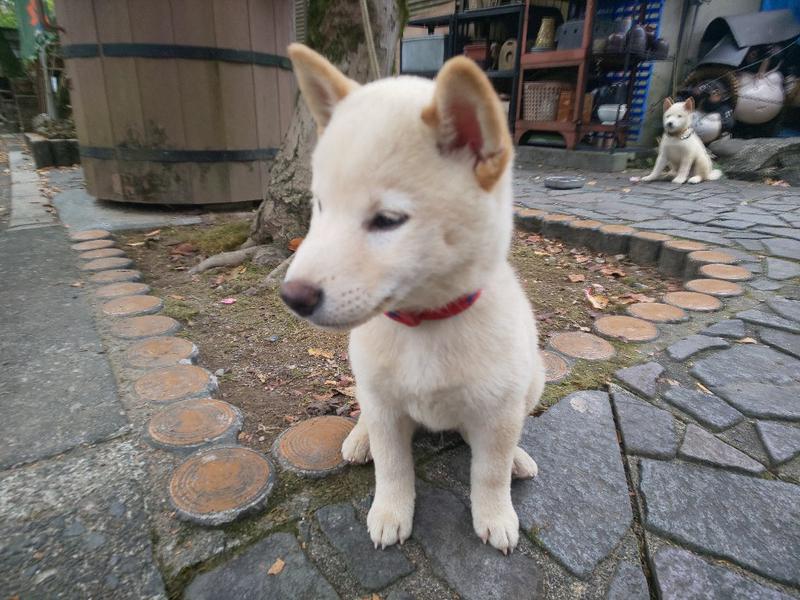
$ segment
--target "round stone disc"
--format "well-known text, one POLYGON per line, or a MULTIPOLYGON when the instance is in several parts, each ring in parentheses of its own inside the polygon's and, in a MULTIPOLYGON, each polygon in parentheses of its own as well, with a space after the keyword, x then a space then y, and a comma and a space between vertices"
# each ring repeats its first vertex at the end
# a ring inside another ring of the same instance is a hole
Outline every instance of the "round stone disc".
POLYGON ((566 377, 569 372, 569 365, 563 358, 552 352, 548 351, 543 351, 540 353, 544 363, 546 374, 546 382, 550 383, 559 381, 566 377))
POLYGON ((611 358, 615 355, 615 349, 609 342, 589 333, 581 332, 564 332, 554 334, 550 341, 553 348, 566 356, 588 360, 607 360, 611 358))
POLYGON ((179 465, 172 477, 169 486, 170 499, 181 518, 207 525, 218 525, 232 521, 249 511, 262 506, 266 501, 274 483, 274 469, 266 457, 251 449, 235 446, 209 448, 196 452, 179 465))
POLYGON ((144 295, 136 295, 117 298, 110 300, 102 305, 102 310, 105 315, 116 317, 121 317, 145 315, 155 313, 161 310, 163 306, 162 300, 156 296, 144 295))
POLYGON ((571 221, 575 219, 575 217, 571 215, 556 213, 552 213, 550 214, 546 214, 542 217, 542 221, 546 223, 549 222, 567 222, 571 221))
POLYGON ((670 248, 676 250, 690 252, 705 250, 707 246, 699 242, 684 240, 671 240, 664 242, 664 247, 670 248))
POLYGON ((699 271, 700 275, 707 278, 720 279, 731 281, 744 281, 752 279, 753 275, 749 270, 741 266, 722 264, 708 264, 702 266, 699 271))
POLYGON ((235 407, 225 402, 209 398, 202 398, 177 402, 156 413, 147 424, 146 432, 153 444, 164 449, 185 451, 193 450, 208 444, 228 440, 233 444, 241 428, 243 421, 242 413, 235 407))
POLYGON ((675 323, 687 320, 688 316, 685 311, 678 307, 672 305, 661 303, 638 303, 627 306, 627 311, 631 316, 655 322, 671 323, 675 323))
POLYGON ((602 317, 594 322, 595 330, 602 335, 622 340, 628 342, 644 342, 653 340, 658 337, 658 329, 650 322, 638 318, 627 316, 617 316, 616 315, 602 317))
POLYGON ((161 368, 148 372, 137 380, 134 384, 134 390, 141 399, 159 403, 170 402, 188 398, 209 396, 217 390, 217 382, 215 377, 205 369, 192 365, 175 365, 169 367, 161 368))
POLYGON ((632 235, 633 237, 652 241, 659 241, 664 242, 674 239, 670 235, 649 231, 638 231, 632 235))
POLYGON ((147 285, 143 283, 129 282, 121 282, 109 284, 99 288, 95 291, 95 295, 101 299, 109 299, 127 296, 147 294, 151 288, 147 285))
POLYGON ((525 208, 520 208, 516 210, 516 214, 521 217, 535 217, 542 216, 547 214, 544 210, 525 208))
POLYGON ((686 310, 701 312, 709 312, 719 310, 722 306, 722 302, 716 297, 706 294, 688 291, 679 291, 677 292, 671 292, 664 295, 664 299, 666 303, 679 307, 686 310))
POLYGON ((92 260, 102 258, 125 256, 125 252, 119 248, 111 247, 110 247, 82 252, 79 257, 84 260, 92 260))
POLYGON ((107 258, 102 258, 89 261, 80 266, 81 270, 88 271, 100 271, 125 268, 130 266, 134 263, 131 259, 124 257, 111 257, 107 258))
POLYGON ((103 284, 110 283, 128 281, 139 281, 141 278, 141 274, 139 271, 130 269, 115 269, 96 273, 90 276, 90 281, 93 283, 103 284))
POLYGON ((630 235, 635 233, 636 231, 634 228, 629 226, 616 224, 608 224, 600 228, 600 231, 604 233, 611 234, 630 235))
POLYGON ((691 252, 688 256, 689 260, 701 263, 712 263, 731 264, 738 262, 736 258, 727 252, 715 250, 702 250, 691 252))
POLYGON ((684 287, 690 291, 721 297, 729 297, 742 295, 745 292, 741 286, 733 282, 715 279, 694 279, 686 283, 684 287))
POLYGON ((76 243, 71 246, 72 249, 81 252, 106 248, 113 247, 115 244, 114 240, 110 239, 99 239, 97 240, 93 240, 76 243))
POLYGON ((114 324, 112 328, 112 334, 119 338, 128 339, 138 339, 172 334, 180 330, 181 326, 179 322, 170 317, 159 315, 150 315, 146 316, 127 318, 114 324))
POLYGON ((337 416, 320 416, 303 421, 283 432, 276 440, 273 446, 273 454, 282 466, 304 476, 321 477, 332 473, 347 465, 341 454, 342 443, 355 424, 352 420, 337 416))
POLYGON ((108 238, 111 236, 109 231, 101 229, 91 229, 70 234, 70 240, 77 242, 87 241, 108 238))
POLYGON ((571 228, 578 229, 590 229, 588 230, 596 229, 603 226, 603 223, 599 221, 588 219, 576 219, 569 222, 571 228))
POLYGON ((182 364, 193 363, 198 353, 197 347, 188 340, 176 337, 156 337, 143 340, 131 346, 126 352, 126 358, 129 365, 136 368, 156 368, 169 366, 181 363, 182 364))

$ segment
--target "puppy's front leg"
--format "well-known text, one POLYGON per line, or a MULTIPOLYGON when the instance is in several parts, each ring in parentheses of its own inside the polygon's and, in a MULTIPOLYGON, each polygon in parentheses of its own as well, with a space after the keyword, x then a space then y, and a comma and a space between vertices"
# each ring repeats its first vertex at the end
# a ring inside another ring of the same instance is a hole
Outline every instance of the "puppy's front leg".
POLYGON ((690 174, 693 161, 693 157, 691 155, 687 155, 682 158, 676 177, 671 182, 678 184, 682 184, 686 182, 690 174))
POLYGON ((664 152, 660 151, 658 155, 654 166, 652 172, 648 175, 642 178, 641 181, 646 182, 655 180, 660 177, 667 165, 667 159, 664 152))
POLYGON ((367 418, 370 445, 374 463, 376 482, 375 497, 367 519, 368 528, 372 540, 376 547, 384 547, 403 542, 411 535, 413 520, 415 495, 414 482, 414 469, 411 443, 414 430, 414 423, 408 416, 369 402, 369 410, 363 407, 362 418, 367 418))
POLYGON ((474 529, 479 537, 501 551, 505 554, 514 549, 518 543, 519 529, 518 517, 512 505, 510 489, 511 483, 512 464, 519 434, 519 428, 484 424, 482 427, 471 428, 469 432, 469 442, 472 454, 471 471, 471 503, 474 529))

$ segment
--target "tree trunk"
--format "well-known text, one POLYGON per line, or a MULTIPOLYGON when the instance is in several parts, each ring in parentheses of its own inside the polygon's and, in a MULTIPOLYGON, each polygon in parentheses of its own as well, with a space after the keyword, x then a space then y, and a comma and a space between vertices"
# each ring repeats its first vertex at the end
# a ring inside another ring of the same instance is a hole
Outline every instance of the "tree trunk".
MULTIPOLYGON (((310 217, 310 158, 316 139, 316 125, 303 100, 298 96, 294 114, 287 133, 272 165, 268 184, 263 199, 251 228, 247 246, 271 243, 285 250, 290 239, 305 235, 310 217)), ((349 77, 363 83, 371 79, 369 61, 359 0, 311 0, 308 10, 308 44, 329 59, 349 77)), ((382 78, 390 74, 394 63, 395 51, 402 26, 401 19, 404 13, 405 0, 368 0, 370 19, 382 78)))

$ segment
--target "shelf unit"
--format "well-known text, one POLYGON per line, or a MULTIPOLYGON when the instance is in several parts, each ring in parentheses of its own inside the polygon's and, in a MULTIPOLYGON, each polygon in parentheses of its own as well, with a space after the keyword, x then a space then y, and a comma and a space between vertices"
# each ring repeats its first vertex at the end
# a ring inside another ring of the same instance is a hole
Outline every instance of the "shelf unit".
MULTIPOLYGON (((494 7, 471 9, 457 8, 454 14, 410 20, 407 24, 408 27, 421 27, 426 29, 429 35, 434 33, 437 27, 447 27, 449 32, 444 59, 462 54, 464 45, 470 41, 467 31, 469 27, 479 28, 488 35, 488 28, 491 23, 503 22, 507 24, 514 24, 513 28, 516 32, 517 49, 513 68, 505 70, 485 70, 486 74, 493 83, 494 88, 510 95, 508 117, 509 126, 512 132, 515 126, 515 117, 517 113, 517 95, 520 89, 519 82, 520 71, 519 64, 522 41, 524 4, 522 2, 494 7)), ((435 78, 436 72, 426 71, 422 72, 410 72, 407 74, 435 78)), ((401 62, 400 73, 406 73, 401 62)))

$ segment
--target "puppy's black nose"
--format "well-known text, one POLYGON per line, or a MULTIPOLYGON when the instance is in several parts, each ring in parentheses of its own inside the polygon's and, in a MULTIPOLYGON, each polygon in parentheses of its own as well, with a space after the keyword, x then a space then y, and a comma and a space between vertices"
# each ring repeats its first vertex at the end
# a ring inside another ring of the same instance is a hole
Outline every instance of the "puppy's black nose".
POLYGON ((323 298, 323 292, 321 288, 302 280, 294 280, 292 281, 284 281, 281 287, 280 296, 285 303, 300 316, 306 317, 310 316, 321 303, 323 298))

